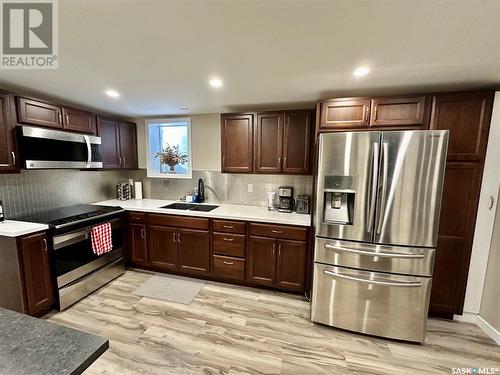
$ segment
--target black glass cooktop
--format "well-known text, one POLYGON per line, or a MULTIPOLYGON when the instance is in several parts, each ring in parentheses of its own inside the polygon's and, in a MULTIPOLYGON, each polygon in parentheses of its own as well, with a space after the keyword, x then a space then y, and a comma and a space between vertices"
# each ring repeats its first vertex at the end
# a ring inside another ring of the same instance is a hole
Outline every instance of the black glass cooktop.
POLYGON ((44 211, 22 217, 17 218, 17 220, 22 221, 33 222, 47 224, 53 227, 59 227, 66 224, 75 223, 81 221, 86 221, 113 213, 123 212, 123 208, 118 207, 91 205, 76 205, 74 206, 64 207, 48 211, 44 211))

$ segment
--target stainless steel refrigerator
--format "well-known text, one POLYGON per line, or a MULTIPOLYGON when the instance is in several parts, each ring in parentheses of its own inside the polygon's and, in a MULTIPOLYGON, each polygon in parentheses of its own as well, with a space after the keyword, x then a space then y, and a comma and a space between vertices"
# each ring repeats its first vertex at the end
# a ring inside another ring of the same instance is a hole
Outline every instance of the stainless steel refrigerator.
POLYGON ((313 288, 311 317, 313 321, 349 330, 396 339, 420 342, 424 341, 430 294, 448 141, 448 131, 423 131, 341 132, 320 135, 315 215, 315 243, 313 288))

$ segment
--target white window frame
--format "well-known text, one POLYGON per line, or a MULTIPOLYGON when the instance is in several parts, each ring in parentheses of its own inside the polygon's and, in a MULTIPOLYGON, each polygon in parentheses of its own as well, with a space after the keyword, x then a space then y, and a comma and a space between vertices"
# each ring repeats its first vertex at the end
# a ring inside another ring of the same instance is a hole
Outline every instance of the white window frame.
POLYGON ((147 178, 175 179, 192 179, 192 157, 193 159, 192 141, 191 137, 192 135, 192 125, 190 117, 173 117, 171 118, 168 117, 164 118, 147 119, 145 122, 146 150, 147 174, 147 178), (150 151, 149 128, 151 124, 155 125, 159 123, 175 123, 177 122, 186 122, 188 125, 188 137, 189 147, 188 166, 189 174, 175 174, 155 173, 150 170, 150 151))

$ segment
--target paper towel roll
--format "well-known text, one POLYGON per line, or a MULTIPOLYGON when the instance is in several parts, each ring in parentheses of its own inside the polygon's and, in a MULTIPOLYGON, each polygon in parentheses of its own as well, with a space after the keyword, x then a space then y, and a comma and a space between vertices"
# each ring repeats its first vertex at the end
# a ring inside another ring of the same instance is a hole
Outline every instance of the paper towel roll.
POLYGON ((138 181, 136 181, 134 185, 135 197, 135 199, 139 199, 137 200, 143 199, 142 182, 138 181))

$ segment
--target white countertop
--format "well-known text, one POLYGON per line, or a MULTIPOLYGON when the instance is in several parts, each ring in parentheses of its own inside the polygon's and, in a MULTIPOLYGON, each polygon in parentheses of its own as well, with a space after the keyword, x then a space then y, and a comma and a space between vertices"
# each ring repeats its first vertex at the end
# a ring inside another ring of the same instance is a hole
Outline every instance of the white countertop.
POLYGON ((130 211, 180 215, 222 219, 239 220, 269 223, 294 225, 303 226, 311 226, 311 216, 306 214, 288 213, 283 213, 275 211, 268 211, 266 207, 237 205, 217 204, 219 207, 209 212, 194 211, 170 209, 165 209, 160 207, 179 201, 150 199, 134 200, 135 199, 123 201, 114 199, 95 203, 97 205, 114 206, 118 206, 130 211))
POLYGON ((6 220, 0 223, 0 236, 13 237, 17 237, 37 232, 46 230, 49 228, 48 225, 44 224, 25 222, 10 220, 6 220))

